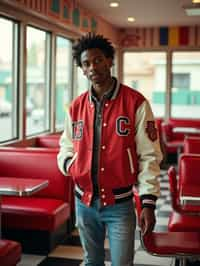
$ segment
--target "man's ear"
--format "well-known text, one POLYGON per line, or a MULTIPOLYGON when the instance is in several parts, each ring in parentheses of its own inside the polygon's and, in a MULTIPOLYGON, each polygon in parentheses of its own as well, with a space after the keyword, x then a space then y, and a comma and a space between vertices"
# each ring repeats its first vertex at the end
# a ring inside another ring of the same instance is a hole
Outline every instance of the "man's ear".
POLYGON ((108 59, 107 57, 107 61, 110 68, 113 66, 113 59, 109 57, 108 59))

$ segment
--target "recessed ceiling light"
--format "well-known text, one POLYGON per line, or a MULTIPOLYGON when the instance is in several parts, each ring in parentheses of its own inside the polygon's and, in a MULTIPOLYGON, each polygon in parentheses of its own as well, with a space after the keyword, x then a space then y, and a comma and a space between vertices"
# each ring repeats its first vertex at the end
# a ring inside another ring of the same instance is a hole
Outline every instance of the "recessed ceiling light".
POLYGON ((192 0, 193 3, 200 3, 200 0, 192 0))
POLYGON ((110 7, 118 7, 119 5, 119 3, 117 2, 111 2, 110 5, 110 7))
POLYGON ((129 17, 126 19, 130 22, 134 22, 135 20, 135 18, 133 17, 129 17))

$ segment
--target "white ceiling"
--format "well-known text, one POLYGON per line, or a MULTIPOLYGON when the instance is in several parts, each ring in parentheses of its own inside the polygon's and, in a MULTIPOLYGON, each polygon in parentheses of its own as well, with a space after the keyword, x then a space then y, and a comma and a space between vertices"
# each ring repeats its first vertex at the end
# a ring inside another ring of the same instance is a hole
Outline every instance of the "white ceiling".
POLYGON ((79 2, 81 6, 86 8, 104 19, 113 25, 119 28, 143 27, 162 26, 172 26, 191 25, 200 24, 200 16, 188 17, 184 11, 183 6, 192 4, 192 0, 118 0, 119 4, 119 8, 110 8, 109 4, 112 0, 80 0, 79 2), (133 24, 127 21, 127 16, 133 16, 136 20, 133 24))

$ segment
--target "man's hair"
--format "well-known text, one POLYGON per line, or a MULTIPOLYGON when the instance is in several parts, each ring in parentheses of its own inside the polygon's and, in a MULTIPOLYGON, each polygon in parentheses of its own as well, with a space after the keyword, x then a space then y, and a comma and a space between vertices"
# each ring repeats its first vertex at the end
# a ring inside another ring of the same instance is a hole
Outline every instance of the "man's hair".
POLYGON ((114 59, 115 50, 110 41, 102 35, 96 35, 95 33, 89 32, 89 33, 82 37, 77 40, 73 46, 73 57, 76 63, 80 68, 81 66, 81 55, 83 51, 90 49, 97 48, 101 50, 105 56, 105 57, 114 59))

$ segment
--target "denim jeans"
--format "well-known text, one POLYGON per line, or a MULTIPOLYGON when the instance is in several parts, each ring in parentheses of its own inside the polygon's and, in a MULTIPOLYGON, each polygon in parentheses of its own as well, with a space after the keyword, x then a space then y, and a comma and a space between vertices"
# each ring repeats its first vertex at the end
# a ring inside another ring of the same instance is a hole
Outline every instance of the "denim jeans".
POLYGON ((79 231, 81 242, 84 252, 84 266, 104 266, 105 255, 104 246, 104 242, 106 233, 107 231, 108 236, 111 255, 112 266, 133 266, 134 248, 135 228, 136 224, 136 220, 134 206, 133 201, 129 200, 125 202, 116 204, 111 206, 101 207, 99 199, 93 201, 92 206, 88 207, 85 205, 76 197, 76 225, 79 231))

